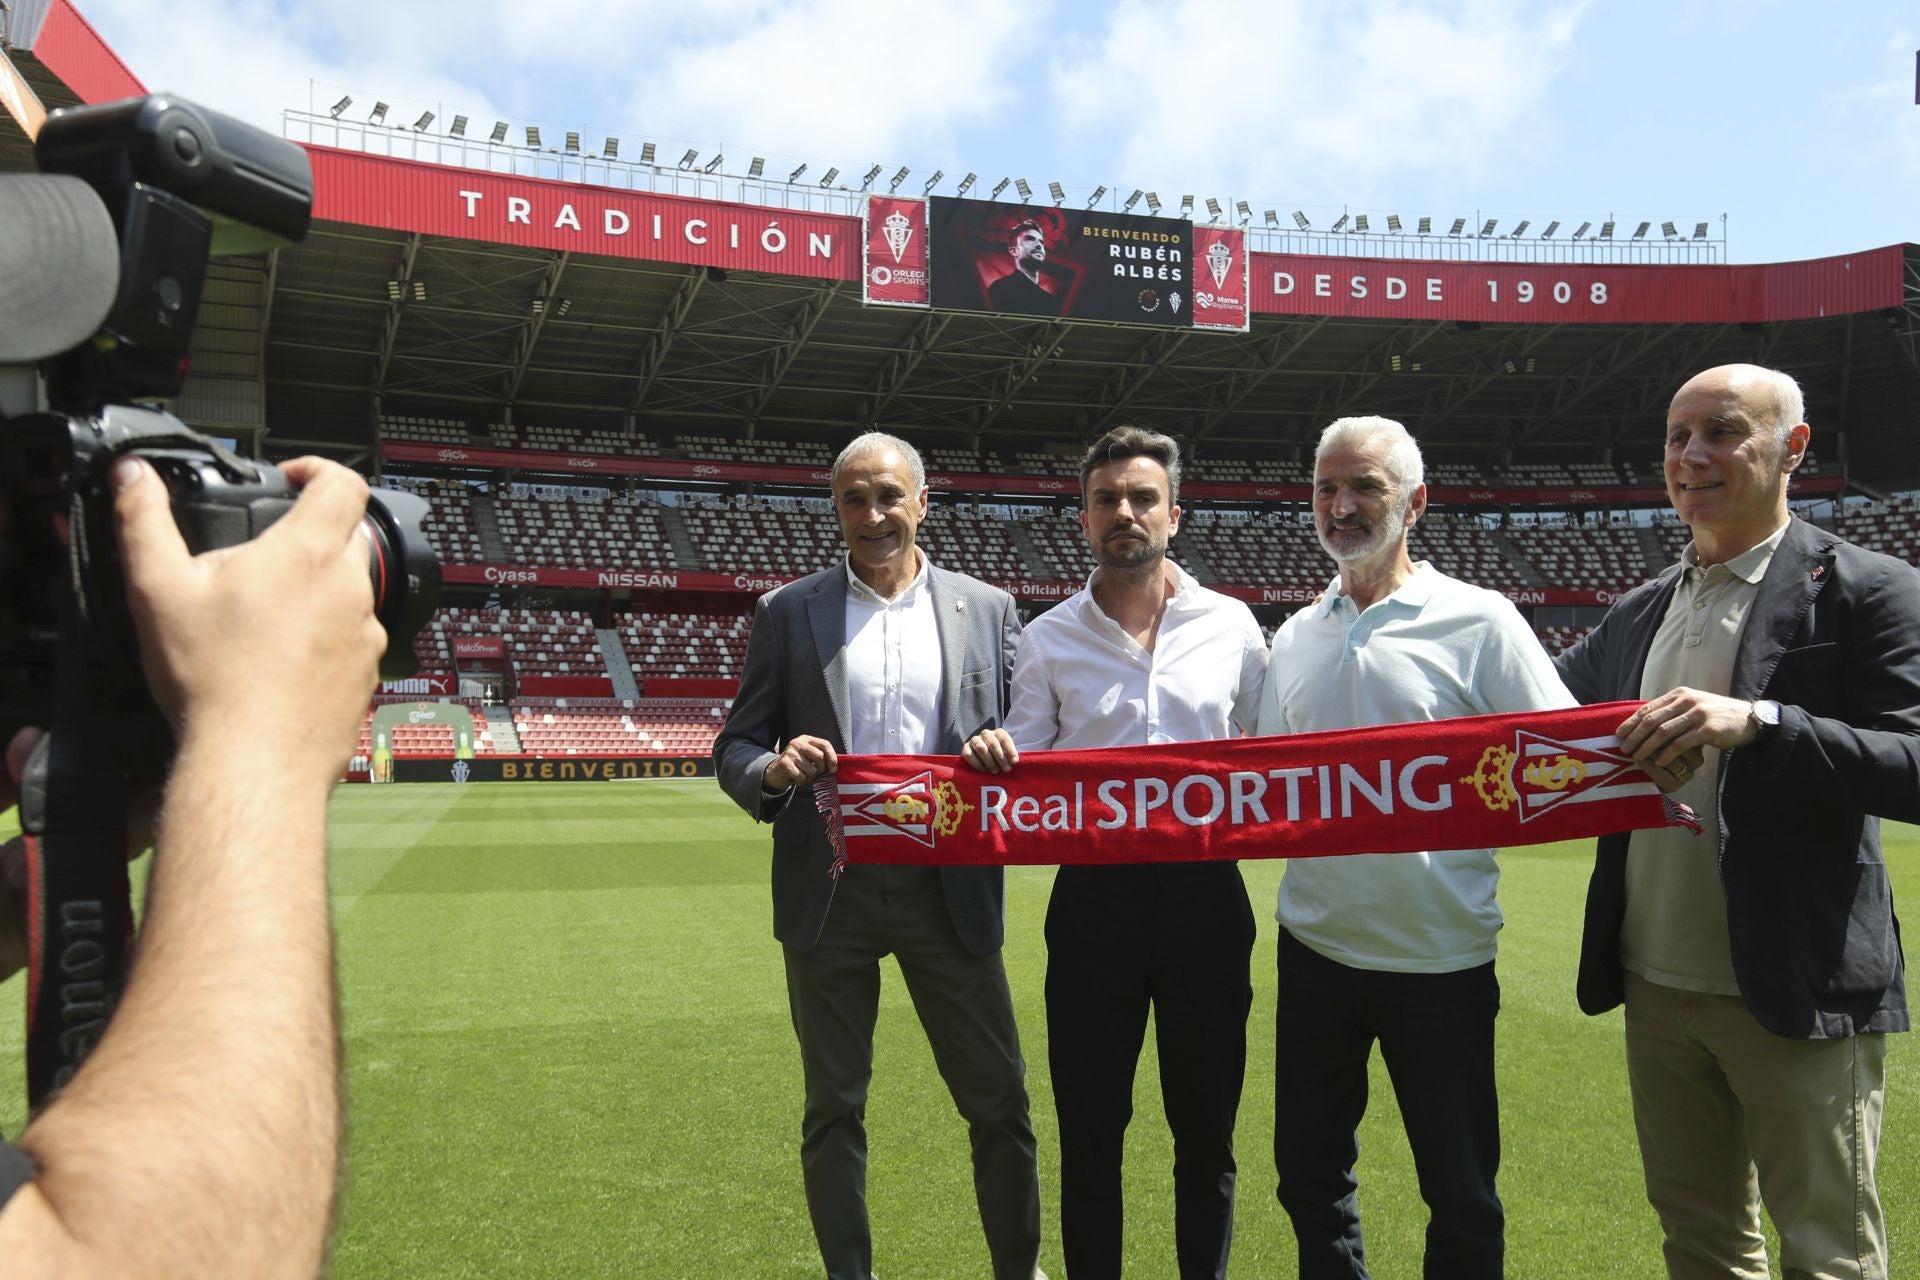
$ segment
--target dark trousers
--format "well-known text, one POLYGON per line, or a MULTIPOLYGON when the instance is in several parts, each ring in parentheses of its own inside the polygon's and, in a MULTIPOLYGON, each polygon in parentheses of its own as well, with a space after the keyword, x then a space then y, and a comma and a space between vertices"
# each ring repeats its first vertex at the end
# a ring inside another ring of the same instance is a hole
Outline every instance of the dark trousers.
MULTIPOLYGON (((870 1280, 872 1248, 865 1197, 867 1145, 863 1114, 871 1074, 882 957, 895 955, 940 1071, 969 1130, 976 1196, 996 1280, 1031 1280, 1039 1249, 1040 1219, 1035 1151, 1018 1036, 1000 952, 974 957, 958 941, 934 869, 855 865, 844 870, 820 939, 811 950, 784 950, 790 1006, 803 1061, 805 1092, 801 1156, 809 1212, 829 1280, 870 1280)), ((956 1274, 977 1269, 958 1248, 953 1255, 956 1274)))
POLYGON ((1321 956, 1281 929, 1278 950, 1274 1150, 1280 1202, 1290 1216, 1298 1242, 1300 1280, 1367 1278, 1357 1202, 1357 1130, 1368 1101, 1368 1059, 1377 1038, 1403 1117, 1423 1199, 1430 1210, 1423 1275, 1432 1280, 1502 1276, 1504 1213, 1495 1188, 1500 1153, 1493 1038, 1500 994, 1493 963, 1452 973, 1412 974, 1354 969, 1321 956))
POLYGON ((1057 874, 1046 923, 1049 957, 1046 984, 1050 1068, 1060 1130, 1062 1244, 1069 1280, 1116 1280, 1121 1274, 1123 1211, 1121 1176, 1124 1135, 1131 1117, 1133 1080, 1151 1006, 1155 1026, 1165 1113, 1174 1140, 1175 1230, 1178 1272, 1182 1280, 1224 1277, 1231 1243, 1235 1172, 1232 1137, 1244 1076, 1254 922, 1243 881, 1234 863, 1110 867, 1067 866, 1057 874))

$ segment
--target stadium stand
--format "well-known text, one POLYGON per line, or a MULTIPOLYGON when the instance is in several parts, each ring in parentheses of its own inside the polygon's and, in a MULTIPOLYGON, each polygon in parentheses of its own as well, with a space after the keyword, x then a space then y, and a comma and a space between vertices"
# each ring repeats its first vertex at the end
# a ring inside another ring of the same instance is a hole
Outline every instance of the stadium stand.
POLYGON ((667 612, 630 614, 621 619, 616 629, 628 661, 644 681, 650 675, 681 677, 734 679, 739 675, 752 618, 744 613, 721 616, 667 612))
POLYGON ((1513 527, 1506 532, 1509 541, 1533 569, 1540 580, 1556 587, 1619 591, 1631 588, 1651 577, 1637 533, 1629 528, 1568 527, 1513 527))
POLYGON ((1920 502, 1911 496, 1896 499, 1890 504, 1874 503, 1843 514, 1840 521, 1841 535, 1867 548, 1903 559, 1911 563, 1920 564, 1920 502))
POLYGON ((590 755, 709 755, 725 713, 715 701, 683 700, 629 700, 620 702, 530 698, 515 701, 511 709, 523 751, 529 754, 590 755))

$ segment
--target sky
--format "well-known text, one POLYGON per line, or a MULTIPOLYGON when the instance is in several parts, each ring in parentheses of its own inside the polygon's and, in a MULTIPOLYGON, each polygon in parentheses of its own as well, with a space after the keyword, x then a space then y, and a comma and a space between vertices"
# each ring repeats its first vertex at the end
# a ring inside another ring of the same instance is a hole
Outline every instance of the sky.
POLYGON ((380 6, 261 0, 73 0, 148 89, 172 91, 281 133, 285 111, 322 111, 344 93, 357 101, 347 119, 384 98, 392 120, 454 116, 622 138, 623 156, 650 139, 675 158, 684 149, 768 157, 768 172, 912 168, 905 192, 944 169, 943 195, 970 169, 988 186, 1005 176, 1061 182, 1079 205, 1101 184, 1122 195, 1137 187, 1281 209, 1326 228, 1342 211, 1500 222, 1605 220, 1724 224, 1730 261, 1789 261, 1920 240, 1920 107, 1914 103, 1920 8, 1913 0, 1358 0, 699 0, 391 0, 380 6))

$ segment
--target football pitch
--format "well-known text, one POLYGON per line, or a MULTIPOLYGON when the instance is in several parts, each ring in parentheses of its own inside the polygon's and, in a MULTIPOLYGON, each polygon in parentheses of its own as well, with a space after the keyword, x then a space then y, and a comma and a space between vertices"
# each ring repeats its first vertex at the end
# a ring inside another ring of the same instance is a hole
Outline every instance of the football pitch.
MULTIPOLYGON (((342 1278, 513 1277, 818 1277, 798 1171, 799 1067, 770 920, 767 836, 705 781, 341 787, 332 805, 332 877, 352 1121, 334 1274, 342 1278)), ((1622 1060, 1619 1014, 1587 1019, 1573 1007, 1573 976, 1590 845, 1517 849, 1503 856, 1500 1063, 1509 1274, 1515 1277, 1659 1277, 1658 1229, 1642 1195, 1622 1060)), ((888 1280, 944 1280, 988 1275, 962 1129, 892 966, 887 967, 868 1115, 876 1270, 888 1280)), ((1273 898, 1282 863, 1242 864, 1261 926, 1238 1147, 1241 1165, 1233 1273, 1266 1278, 1294 1275, 1292 1235, 1274 1198, 1271 1159, 1273 898)), ((1052 870, 1026 867, 1009 872, 1007 967, 1020 1018, 1040 1150, 1046 1270, 1063 1276, 1057 1241, 1057 1153, 1042 1001, 1042 924, 1052 870)), ((1426 1216, 1378 1054, 1359 1171, 1370 1267, 1382 1279, 1418 1276, 1426 1216)), ((1140 1067, 1127 1161, 1127 1276, 1172 1277, 1171 1155, 1149 1037, 1140 1067)), ((1894 1037, 1880 1175, 1896 1275, 1920 1273, 1920 1064, 1910 1038, 1894 1037)), ((0 1130, 20 1132, 20 979, 0 987, 0 1130)), ((1887 843, 1897 902, 1920 904, 1920 830, 1889 826, 1887 843)))

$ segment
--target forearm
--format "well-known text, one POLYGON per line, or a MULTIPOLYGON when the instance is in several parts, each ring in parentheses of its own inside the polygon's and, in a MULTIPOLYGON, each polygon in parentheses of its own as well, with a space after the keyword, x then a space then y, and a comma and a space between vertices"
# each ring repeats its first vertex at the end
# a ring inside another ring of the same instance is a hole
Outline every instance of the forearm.
POLYGON ((147 913, 125 997, 102 1042, 70 1086, 21 1139, 42 1169, 36 1186, 82 1255, 105 1273, 310 1277, 320 1268, 334 1187, 340 1134, 339 1053, 324 861, 325 785, 289 781, 273 753, 250 748, 223 751, 192 739, 183 744, 171 782, 151 879, 147 913))

